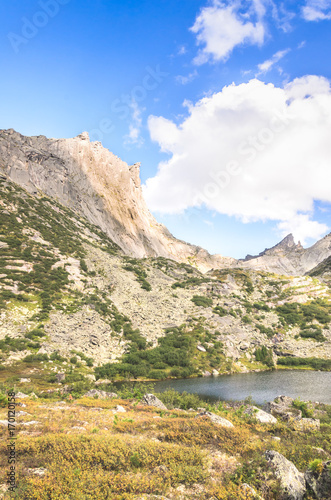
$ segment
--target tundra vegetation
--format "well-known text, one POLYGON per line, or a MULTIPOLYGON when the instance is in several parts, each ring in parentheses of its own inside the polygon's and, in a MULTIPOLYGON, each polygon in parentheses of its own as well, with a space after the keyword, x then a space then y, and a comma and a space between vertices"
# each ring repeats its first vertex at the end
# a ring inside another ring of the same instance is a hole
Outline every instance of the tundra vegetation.
MULTIPOLYGON (((156 395, 168 408, 163 410, 143 404, 143 394, 153 390, 152 385, 128 384, 119 389, 107 384, 102 389, 118 392, 110 399, 89 398, 65 393, 60 396, 33 388, 34 394, 18 401, 25 401, 24 413, 17 417, 16 436, 16 447, 19 452, 17 467, 18 488, 9 498, 32 500, 76 500, 102 498, 117 500, 137 500, 147 495, 161 495, 173 499, 222 500, 255 498, 241 486, 247 483, 266 500, 283 499, 279 480, 272 475, 264 451, 272 449, 282 454, 302 472, 308 469, 319 475, 331 453, 331 406, 294 401, 293 406, 299 409, 307 416, 318 416, 321 422, 320 430, 297 431, 279 417, 276 423, 263 424, 244 410, 251 406, 251 401, 206 403, 195 395, 170 390, 156 395), (204 409, 231 422, 233 427, 225 427, 200 414, 204 409)), ((1 426, 0 463, 3 484, 8 465, 6 456, 7 426, 1 426)), ((6 419, 6 391, 15 387, 2 386, 0 418, 6 419)), ((304 499, 316 498, 308 489, 304 499)))

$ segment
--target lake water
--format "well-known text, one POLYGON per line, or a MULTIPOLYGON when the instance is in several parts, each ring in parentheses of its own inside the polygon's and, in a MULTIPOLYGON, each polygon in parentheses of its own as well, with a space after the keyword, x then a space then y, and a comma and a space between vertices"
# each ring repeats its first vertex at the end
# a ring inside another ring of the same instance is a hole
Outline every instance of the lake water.
POLYGON ((217 377, 210 377, 161 381, 155 383, 155 392, 162 392, 167 389, 172 388, 179 392, 185 391, 191 393, 195 393, 206 399, 211 401, 220 400, 243 400, 250 395, 256 403, 261 404, 271 400, 280 395, 285 395, 295 398, 299 397, 303 400, 317 401, 324 403, 331 404, 331 372, 292 370, 279 371, 281 370, 263 372, 242 374, 225 375, 221 375, 217 377))

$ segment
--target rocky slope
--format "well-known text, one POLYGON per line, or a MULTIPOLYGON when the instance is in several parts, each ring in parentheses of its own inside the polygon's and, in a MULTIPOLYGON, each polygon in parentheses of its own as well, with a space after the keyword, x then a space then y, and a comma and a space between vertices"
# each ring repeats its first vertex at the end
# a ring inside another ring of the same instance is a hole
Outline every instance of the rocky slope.
POLYGON ((64 371, 70 370, 70 357, 77 355, 91 376, 99 365, 121 361, 116 365, 134 377, 137 373, 154 378, 218 372, 262 370, 286 357, 300 359, 316 358, 327 362, 331 357, 331 312, 329 287, 318 279, 310 276, 291 278, 254 270, 240 269, 219 269, 203 274, 192 266, 161 257, 141 259, 130 258, 98 228, 51 198, 33 195, 8 180, 0 179, 1 189, 0 210, 0 365, 14 368, 17 375, 25 365, 21 360, 29 356, 44 363, 44 370, 54 370, 46 361, 62 357, 64 371), (133 358, 120 358, 126 351, 137 352, 133 358), (170 359, 172 351, 177 352, 175 359, 170 359), (262 346, 267 350, 259 353, 262 346))
POLYGON ((234 265, 239 267, 262 270, 287 275, 303 275, 307 273, 331 255, 331 232, 308 249, 304 249, 300 243, 295 244, 294 239, 292 234, 288 235, 279 243, 271 249, 267 249, 256 256, 252 256, 248 255, 245 260, 240 260, 234 265))
POLYGON ((11 129, 0 131, 0 171, 29 192, 35 194, 40 191, 60 202, 102 229, 126 254, 141 258, 149 256, 161 256, 187 262, 195 263, 203 270, 230 264, 234 259, 210 255, 204 249, 178 240, 171 235, 165 226, 158 223, 150 213, 142 196, 139 173, 140 163, 129 166, 104 147, 98 142, 90 142, 87 132, 71 139, 49 139, 43 136, 33 137, 26 137, 11 129))

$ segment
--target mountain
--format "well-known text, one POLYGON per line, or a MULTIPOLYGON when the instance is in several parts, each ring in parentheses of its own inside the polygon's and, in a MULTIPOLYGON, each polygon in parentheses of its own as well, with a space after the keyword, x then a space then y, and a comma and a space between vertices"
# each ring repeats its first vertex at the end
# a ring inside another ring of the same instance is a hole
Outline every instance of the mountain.
POLYGON ((32 194, 44 193, 84 217, 91 223, 98 226, 128 255, 140 258, 161 256, 179 261, 195 264, 203 271, 233 263, 236 259, 226 258, 218 255, 212 256, 204 249, 181 241, 173 237, 164 225, 158 223, 149 211, 143 198, 139 174, 140 164, 128 165, 104 147, 98 142, 90 142, 87 132, 71 139, 49 139, 43 136, 33 137, 26 137, 11 129, 0 131, 0 172, 32 194))
POLYGON ((3 176, 0 180, 0 383, 28 378, 42 390, 58 390, 56 375, 65 374, 65 384, 77 391, 86 387, 87 381, 95 378, 147 377, 153 379, 217 373, 241 372, 266 369, 276 363, 305 363, 322 369, 328 366, 331 355, 331 321, 330 290, 327 284, 312 276, 286 277, 257 270, 238 268, 213 269, 204 274, 193 266, 162 257, 134 258, 128 255, 97 226, 56 200, 40 192, 33 194, 3 176))
POLYGON ((303 248, 300 242, 296 245, 293 235, 289 234, 279 243, 273 247, 262 252, 257 256, 248 256, 243 260, 236 261, 235 267, 247 268, 277 273, 287 275, 303 275, 307 273, 331 255, 331 232, 322 239, 317 242, 312 246, 306 249, 303 248))
POLYGON ((293 236, 289 235, 271 249, 267 249, 256 256, 248 256, 242 260, 210 254, 202 248, 174 238, 164 225, 158 223, 149 211, 143 197, 139 174, 140 164, 128 165, 104 147, 98 142, 90 142, 87 132, 71 139, 49 139, 44 136, 26 137, 11 129, 0 131, 0 173, 36 196, 42 193, 53 198, 97 226, 121 248, 125 254, 137 258, 154 257, 158 256, 193 265, 203 272, 213 269, 228 267, 260 270, 287 275, 304 275, 331 255, 331 233, 308 249, 304 249, 300 243, 295 244, 293 236))

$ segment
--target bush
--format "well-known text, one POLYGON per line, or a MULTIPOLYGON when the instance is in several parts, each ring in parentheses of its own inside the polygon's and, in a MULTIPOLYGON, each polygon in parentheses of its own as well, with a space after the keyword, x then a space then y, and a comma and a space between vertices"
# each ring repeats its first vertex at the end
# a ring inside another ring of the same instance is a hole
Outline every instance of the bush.
POLYGON ((267 349, 264 345, 260 348, 257 348, 255 352, 255 356, 256 360, 262 363, 267 365, 269 367, 273 367, 274 365, 272 353, 272 350, 267 349))
POLYGON ((226 309, 220 306, 215 306, 217 307, 213 308, 213 312, 216 314, 217 314, 222 317, 227 315, 228 313, 226 309))
POLYGON ((268 338, 271 338, 274 334, 274 330, 269 327, 267 327, 262 324, 255 324, 255 327, 262 333, 266 335, 267 335, 268 338))
POLYGON ((311 461, 308 466, 309 470, 310 470, 316 473, 321 473, 323 469, 323 461, 320 459, 316 459, 312 461, 311 461))
POLYGON ((177 392, 173 389, 168 390, 161 393, 157 393, 156 396, 166 405, 168 409, 176 408, 180 408, 186 410, 190 408, 196 409, 199 407, 205 407, 206 403, 202 400, 201 400, 197 394, 192 394, 185 392, 185 391, 181 394, 177 392))
POLYGON ((327 340, 325 336, 322 333, 322 329, 316 325, 309 325, 311 326, 304 327, 300 332, 300 337, 305 338, 311 338, 319 342, 323 342, 327 340))
POLYGON ((294 408, 301 410, 303 418, 312 418, 314 414, 313 410, 309 408, 307 402, 299 400, 301 399, 299 398, 298 398, 294 400, 292 404, 294 408))
POLYGON ((165 372, 161 370, 158 370, 154 369, 156 370, 151 370, 148 374, 148 378, 153 379, 161 380, 166 378, 166 374, 165 372))
POLYGON ((39 328, 36 328, 32 330, 24 335, 24 337, 29 339, 33 340, 37 337, 38 338, 44 337, 46 335, 44 331, 45 330, 43 330, 39 328))
POLYGON ((45 361, 48 361, 49 359, 48 355, 46 354, 30 354, 32 355, 28 355, 24 358, 23 359, 24 362, 29 363, 45 361))
POLYGON ((212 299, 204 296, 194 295, 192 299, 190 300, 196 305, 202 307, 211 307, 213 303, 212 299))
POLYGON ((50 356, 50 360, 55 361, 63 362, 66 361, 66 358, 62 357, 57 351, 55 352, 53 352, 50 356))
POLYGON ((312 368, 316 370, 329 371, 331 370, 331 359, 309 358, 292 357, 288 356, 289 357, 279 357, 277 361, 277 365, 288 366, 303 366, 301 367, 307 366, 312 368))

